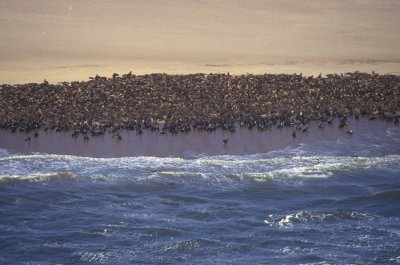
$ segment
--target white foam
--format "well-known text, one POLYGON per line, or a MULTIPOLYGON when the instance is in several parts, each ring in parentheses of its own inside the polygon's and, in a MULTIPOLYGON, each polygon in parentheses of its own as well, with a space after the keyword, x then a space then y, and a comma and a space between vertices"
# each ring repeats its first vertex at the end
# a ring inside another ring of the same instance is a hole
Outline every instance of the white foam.
POLYGON ((324 212, 304 212, 302 211, 300 212, 288 214, 282 217, 277 219, 272 219, 275 217, 271 215, 265 221, 264 219, 264 223, 270 226, 277 226, 283 228, 290 228, 297 224, 306 224, 312 222, 312 223, 319 222, 330 222, 330 221, 346 219, 353 220, 373 220, 378 217, 370 213, 364 213, 352 211, 346 211, 324 212))
POLYGON ((264 154, 237 156, 230 155, 201 157, 196 159, 147 157, 99 158, 80 157, 64 155, 31 154, 33 155, 11 155, 4 157, 0 157, 0 176, 9 178, 20 177, 41 179, 37 177, 67 172, 78 176, 96 179, 103 178, 115 179, 120 177, 140 179, 166 177, 186 177, 207 179, 208 178, 216 179, 230 176, 239 179, 252 179, 260 181, 273 180, 304 179, 315 178, 328 178, 336 171, 345 171, 355 169, 377 168, 396 167, 400 164, 400 155, 392 155, 377 157, 321 156, 303 156, 298 154, 273 157, 274 156, 264 154))
POLYGON ((67 172, 62 172, 58 173, 40 173, 24 175, 11 175, 3 176, 5 175, 0 175, 0 183, 8 182, 21 181, 37 182, 46 181, 52 179, 60 178, 65 179, 72 179, 76 177, 74 174, 71 174, 67 172))

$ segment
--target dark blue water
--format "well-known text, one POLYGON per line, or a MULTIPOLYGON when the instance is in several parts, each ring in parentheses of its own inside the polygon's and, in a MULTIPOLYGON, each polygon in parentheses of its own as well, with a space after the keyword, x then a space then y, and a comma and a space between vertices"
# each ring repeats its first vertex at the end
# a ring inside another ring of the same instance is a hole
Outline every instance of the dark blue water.
POLYGON ((269 153, 240 156, 218 156, 194 155, 182 158, 133 157, 125 158, 94 158, 41 154, 17 154, 1 149, 0 163, 0 264, 326 264, 400 264, 400 127, 392 127, 381 135, 365 134, 357 138, 345 137, 332 141, 319 141, 269 153))

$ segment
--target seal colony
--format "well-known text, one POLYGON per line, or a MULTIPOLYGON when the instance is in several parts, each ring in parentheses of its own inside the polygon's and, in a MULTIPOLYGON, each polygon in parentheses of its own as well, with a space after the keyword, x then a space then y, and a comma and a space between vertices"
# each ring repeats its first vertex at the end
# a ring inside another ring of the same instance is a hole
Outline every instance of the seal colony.
MULTIPOLYGON (((353 116, 357 119, 361 116, 399 124, 400 112, 400 76, 361 73, 357 72, 313 77, 300 74, 266 74, 262 75, 198 74, 182 75, 152 74, 136 76, 131 72, 121 76, 115 73, 111 78, 96 76, 87 81, 55 84, 50 84, 45 80, 42 84, 33 83, 14 85, 0 85, 0 128, 14 132, 35 133, 25 141, 39 137, 38 130, 71 131, 72 138, 82 135, 84 141, 109 132, 116 141, 122 140, 119 130, 134 130, 140 135, 146 130, 167 134, 187 133, 194 130, 211 132, 220 129, 234 132, 239 126, 262 131, 274 128, 293 127, 293 138, 297 133, 308 133, 307 124, 311 121, 320 121, 319 129, 332 124, 334 118, 339 118, 339 128, 347 128, 347 117, 353 116)), ((354 132, 348 127, 347 132, 351 136, 354 132)))

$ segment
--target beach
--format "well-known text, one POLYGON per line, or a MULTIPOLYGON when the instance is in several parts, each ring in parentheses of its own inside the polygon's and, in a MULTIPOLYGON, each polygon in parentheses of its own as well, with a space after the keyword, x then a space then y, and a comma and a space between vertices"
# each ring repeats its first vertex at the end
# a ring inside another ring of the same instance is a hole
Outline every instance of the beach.
POLYGON ((0 5, 0 264, 370 264, 400 264, 400 90, 400 0, 312 0, 298 1, 253 0, 249 1, 229 0, 148 0, 93 0, 25 1, 1 0, 0 5))
POLYGON ((351 72, 355 71, 370 72, 374 71, 381 74, 400 74, 400 57, 398 50, 400 43, 400 22, 398 14, 399 2, 390 0, 380 1, 301 1, 251 1, 245 5, 240 1, 189 1, 175 0, 166 2, 157 0, 144 2, 138 1, 64 1, 18 2, 6 0, 1 2, 0 35, 0 83, 18 84, 30 82, 40 83, 45 79, 52 83, 67 81, 84 80, 93 75, 110 76, 114 73, 127 73, 132 70, 136 74, 162 73, 177 74, 203 73, 260 74, 300 73, 311 75, 351 72))
MULTIPOLYGON (((299 75, 248 75, 234 76, 223 74, 211 74, 175 75, 157 74, 138 76, 131 73, 120 75, 115 73, 110 78, 97 76, 86 82, 66 82, 56 85, 50 84, 46 81, 40 84, 0 85, 0 127, 2 131, 2 142, 9 148, 15 146, 27 150, 31 148, 46 151, 68 148, 68 153, 76 154, 85 153, 98 156, 102 153, 106 155, 175 155, 193 151, 198 153, 217 154, 238 154, 263 153, 311 138, 333 139, 341 133, 353 136, 354 132, 365 131, 369 120, 378 120, 394 126, 399 125, 399 77, 395 75, 366 74, 358 72, 315 77, 299 75)), ((379 129, 370 127, 370 132, 379 129)))

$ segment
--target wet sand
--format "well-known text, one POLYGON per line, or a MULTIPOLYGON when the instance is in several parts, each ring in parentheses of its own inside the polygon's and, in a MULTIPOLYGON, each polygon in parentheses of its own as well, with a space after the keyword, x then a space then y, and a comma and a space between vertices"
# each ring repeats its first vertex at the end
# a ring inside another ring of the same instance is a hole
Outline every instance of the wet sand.
POLYGON ((333 124, 320 129, 317 122, 308 123, 309 132, 305 133, 290 127, 285 127, 280 129, 274 128, 266 131, 260 132, 255 129, 240 128, 234 133, 222 130, 211 132, 191 132, 186 134, 172 135, 161 135, 150 131, 138 136, 133 131, 119 131, 123 139, 119 141, 112 139, 112 135, 107 133, 97 137, 91 137, 88 142, 84 142, 82 135, 77 138, 71 138, 71 132, 39 131, 39 135, 36 139, 32 133, 11 133, 10 131, 0 130, 0 148, 4 148, 12 152, 23 153, 30 153, 34 152, 91 157, 124 157, 128 156, 189 157, 201 154, 214 155, 235 155, 265 153, 285 148, 290 146, 294 147, 304 143, 311 143, 315 141, 330 141, 333 145, 336 140, 345 139, 355 140, 370 133, 378 137, 384 136, 387 129, 396 126, 392 123, 364 118, 357 120, 349 117, 348 124, 345 128, 338 129, 339 120, 335 120, 333 124), (349 136, 346 132, 352 128, 354 134, 349 136), (223 139, 229 139, 228 144, 223 144, 223 139), (29 136, 33 139, 28 142, 24 140, 29 136), (292 131, 296 131, 296 139, 292 135, 292 131))

